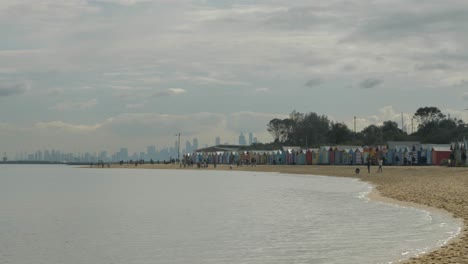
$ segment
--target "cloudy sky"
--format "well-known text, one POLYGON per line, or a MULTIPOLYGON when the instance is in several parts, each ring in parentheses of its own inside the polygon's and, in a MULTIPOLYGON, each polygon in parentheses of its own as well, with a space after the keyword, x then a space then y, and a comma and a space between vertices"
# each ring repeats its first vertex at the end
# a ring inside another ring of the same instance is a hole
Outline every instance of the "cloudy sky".
POLYGON ((236 143, 240 132, 253 132, 260 142, 272 141, 266 130, 267 123, 275 117, 284 118, 293 110, 327 115, 333 120, 347 123, 352 129, 353 117, 357 115, 358 129, 387 120, 400 121, 402 111, 407 122, 419 106, 434 106, 468 123, 468 49, 468 2, 464 0, 348 0, 310 1, 306 0, 114 0, 0 0, 0 152, 11 153, 55 148, 67 151, 114 151, 124 145, 131 151, 143 151, 147 145, 172 146, 177 132, 182 133, 182 141, 198 137, 201 145, 213 145, 215 136, 220 136, 222 142, 236 143))

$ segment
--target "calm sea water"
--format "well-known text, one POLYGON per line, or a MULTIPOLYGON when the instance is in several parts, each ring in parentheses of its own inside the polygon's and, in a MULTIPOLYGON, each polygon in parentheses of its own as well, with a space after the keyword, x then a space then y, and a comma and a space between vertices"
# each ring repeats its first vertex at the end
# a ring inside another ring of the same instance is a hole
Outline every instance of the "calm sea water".
POLYGON ((367 200, 366 195, 370 190, 370 186, 359 181, 339 178, 228 171, 209 171, 85 169, 57 166, 0 165, 0 263, 69 264, 148 264, 159 263, 163 264, 278 263, 390 263, 421 253, 441 245, 460 230, 460 223, 449 217, 417 209, 401 207, 367 200))

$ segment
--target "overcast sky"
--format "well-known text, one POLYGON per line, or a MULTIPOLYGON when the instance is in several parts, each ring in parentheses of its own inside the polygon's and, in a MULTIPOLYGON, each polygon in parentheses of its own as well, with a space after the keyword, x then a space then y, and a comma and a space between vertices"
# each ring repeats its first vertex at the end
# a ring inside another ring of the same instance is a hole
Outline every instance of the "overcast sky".
POLYGON ((11 153, 55 148, 67 151, 114 151, 124 145, 131 151, 144 151, 147 145, 172 146, 179 131, 183 142, 197 136, 201 145, 213 145, 216 136, 221 136, 221 142, 237 143, 239 132, 253 132, 260 142, 272 141, 265 126, 272 118, 284 118, 294 110, 302 113, 315 112, 353 127, 353 117, 357 115, 358 129, 387 120, 401 121, 403 111, 406 124, 419 106, 436 106, 447 114, 468 121, 468 48, 468 2, 464 0, 445 1, 435 0, 352 0, 346 1, 272 0, 0 0, 0 152, 11 153))

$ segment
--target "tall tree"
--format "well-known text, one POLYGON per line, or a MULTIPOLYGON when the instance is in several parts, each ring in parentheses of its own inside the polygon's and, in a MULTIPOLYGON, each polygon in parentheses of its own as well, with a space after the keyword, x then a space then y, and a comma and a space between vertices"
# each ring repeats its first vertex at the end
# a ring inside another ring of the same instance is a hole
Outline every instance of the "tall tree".
POLYGON ((330 143, 337 144, 341 144, 351 142, 353 134, 351 130, 343 123, 332 123, 331 126, 330 130, 328 134, 330 143))
POLYGON ((434 107, 424 107, 417 110, 414 116, 420 121, 416 135, 420 141, 430 143, 448 143, 452 141, 461 140, 468 133, 468 129, 463 121, 455 118, 447 118, 438 108, 434 107))
POLYGON ((290 119, 283 119, 283 120, 275 118, 271 120, 267 126, 267 131, 273 136, 274 140, 274 142, 280 143, 288 141, 291 134, 291 132, 293 125, 292 126, 293 121, 290 119))
POLYGON ((392 141, 405 140, 406 136, 407 136, 405 132, 398 128, 398 124, 396 122, 392 121, 388 120, 390 121, 385 121, 381 127, 382 133, 383 141, 392 141))
POLYGON ((325 144, 328 144, 328 133, 330 129, 330 122, 327 116, 317 114, 313 112, 304 115, 302 124, 304 133, 301 137, 306 139, 308 146, 317 146, 325 144))
POLYGON ((388 141, 411 140, 417 140, 429 143, 448 143, 455 140, 461 140, 464 136, 468 136, 468 127, 463 121, 452 118, 448 118, 436 107, 421 107, 416 112, 413 117, 417 119, 419 123, 417 133, 410 135, 398 128, 398 123, 391 121, 385 121, 381 126, 373 125, 368 126, 362 131, 358 133, 354 133, 343 123, 330 121, 326 115, 319 115, 313 112, 305 114, 293 111, 287 119, 275 119, 271 120, 267 127, 268 132, 273 136, 274 142, 282 145, 287 144, 291 144, 301 146, 317 146, 331 144, 346 144, 351 143, 357 145, 369 145, 384 144, 388 141))
POLYGON ((306 130, 305 132, 304 117, 305 115, 296 111, 292 111, 290 115, 289 120, 290 127, 287 143, 294 145, 302 145, 304 137, 305 139, 306 130))
POLYGON ((267 130, 272 136, 274 140, 274 142, 280 142, 280 139, 282 135, 282 120, 281 120, 277 118, 270 120, 270 121, 267 126, 267 130))
POLYGON ((382 132, 382 128, 378 126, 374 125, 370 125, 361 131, 362 137, 365 145, 373 145, 382 144, 384 143, 383 138, 382 132))
POLYGON ((430 123, 437 122, 438 122, 446 117, 445 116, 437 107, 419 107, 413 117, 416 118, 419 124, 419 128, 426 125, 430 123))

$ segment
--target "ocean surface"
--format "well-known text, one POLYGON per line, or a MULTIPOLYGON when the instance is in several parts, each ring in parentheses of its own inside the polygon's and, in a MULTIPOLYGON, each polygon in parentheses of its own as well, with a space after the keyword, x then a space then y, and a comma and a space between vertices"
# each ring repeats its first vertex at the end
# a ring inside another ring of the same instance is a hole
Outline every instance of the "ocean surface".
POLYGON ((372 186, 357 180, 329 177, 250 172, 190 170, 96 169, 41 165, 0 165, 0 263, 5 264, 172 264, 203 264, 320 263, 393 263, 427 251, 441 245, 459 232, 461 223, 446 215, 369 200, 367 196, 372 186))

